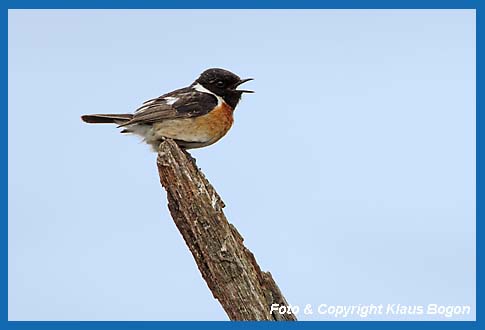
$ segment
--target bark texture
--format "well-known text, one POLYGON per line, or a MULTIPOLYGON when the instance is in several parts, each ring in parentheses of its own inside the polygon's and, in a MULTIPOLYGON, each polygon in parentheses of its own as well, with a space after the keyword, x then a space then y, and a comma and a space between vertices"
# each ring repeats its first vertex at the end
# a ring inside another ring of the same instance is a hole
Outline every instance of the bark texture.
POLYGON ((272 321, 289 320, 297 320, 293 314, 270 313, 270 308, 272 304, 289 306, 269 272, 262 272, 253 255, 244 245, 242 237, 233 225, 228 222, 222 210, 225 205, 215 190, 195 164, 194 160, 187 152, 183 151, 171 140, 166 140, 160 144, 157 162, 161 183, 167 192, 168 206, 175 223, 192 254, 202 275, 213 295, 220 303, 231 320, 268 320, 272 321))

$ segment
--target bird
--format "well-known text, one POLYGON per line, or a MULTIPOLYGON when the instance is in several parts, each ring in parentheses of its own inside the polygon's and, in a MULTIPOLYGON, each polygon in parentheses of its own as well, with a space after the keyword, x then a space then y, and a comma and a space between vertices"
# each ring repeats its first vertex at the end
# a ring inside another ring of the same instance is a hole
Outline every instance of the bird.
POLYGON ((255 93, 251 90, 237 89, 242 84, 254 79, 252 78, 242 79, 237 75, 225 69, 219 68, 210 68, 201 73, 199 77, 188 87, 180 88, 144 102, 133 114, 90 114, 81 116, 82 121, 92 124, 117 124, 122 133, 131 133, 142 137, 144 141, 152 147, 153 151, 157 152, 159 144, 167 138, 171 139, 180 147, 184 149, 192 149, 205 147, 213 144, 220 140, 229 131, 233 124, 233 113, 241 98, 243 93, 255 93))

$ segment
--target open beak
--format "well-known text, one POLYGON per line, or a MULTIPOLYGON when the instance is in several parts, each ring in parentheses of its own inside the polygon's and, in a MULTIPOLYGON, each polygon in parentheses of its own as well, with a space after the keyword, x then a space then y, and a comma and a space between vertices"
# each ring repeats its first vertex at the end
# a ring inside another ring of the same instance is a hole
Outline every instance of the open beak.
POLYGON ((254 93, 254 91, 248 90, 244 90, 236 89, 239 86, 244 83, 255 79, 251 78, 248 78, 246 79, 242 79, 234 86, 235 90, 242 93, 254 93))

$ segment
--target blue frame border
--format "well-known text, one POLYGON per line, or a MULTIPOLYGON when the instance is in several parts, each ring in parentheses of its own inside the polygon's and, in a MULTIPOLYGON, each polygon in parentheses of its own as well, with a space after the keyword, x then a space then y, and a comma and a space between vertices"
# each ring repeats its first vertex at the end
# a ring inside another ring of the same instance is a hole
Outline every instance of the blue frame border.
POLYGON ((190 327, 201 329, 227 329, 267 328, 348 329, 411 329, 416 327, 431 329, 482 329, 483 314, 481 294, 483 290, 481 278, 483 273, 482 246, 478 236, 483 236, 482 216, 483 198, 483 176, 480 169, 483 164, 483 134, 479 129, 483 127, 482 100, 483 88, 481 82, 484 71, 479 59, 483 52, 483 30, 480 1, 462 0, 395 0, 391 1, 379 0, 327 0, 323 1, 313 0, 272 0, 268 1, 249 0, 230 3, 225 0, 216 0, 206 1, 190 0, 179 3, 175 0, 164 2, 153 0, 71 0, 67 1, 57 0, 45 0, 41 1, 29 0, 8 0, 0 3, 0 35, 2 47, 1 58, 1 101, 3 105, 1 139, 1 147, 3 151, 3 174, 1 178, 4 196, 1 205, 4 221, 0 228, 1 239, 0 252, 0 262, 2 266, 0 274, 0 329, 44 329, 48 330, 65 329, 91 329, 95 328, 112 329, 158 329, 162 328, 179 329, 190 327), (199 322, 179 321, 78 321, 8 321, 8 9, 217 9, 215 8, 228 9, 433 9, 476 9, 476 107, 476 206, 476 240, 477 256, 476 265, 477 291, 476 314, 477 321, 319 321, 297 322, 221 322, 211 321, 199 322))

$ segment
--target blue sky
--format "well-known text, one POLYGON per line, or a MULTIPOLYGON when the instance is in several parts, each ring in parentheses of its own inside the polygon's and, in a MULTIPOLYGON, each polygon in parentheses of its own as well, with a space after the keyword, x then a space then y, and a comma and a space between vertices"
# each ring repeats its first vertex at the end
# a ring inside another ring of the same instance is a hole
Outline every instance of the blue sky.
MULTIPOLYGON (((78 119, 82 113, 131 112, 146 100, 191 83, 207 67, 221 67, 256 80, 246 85, 257 93, 244 96, 235 113, 235 123, 229 134, 215 145, 192 152, 199 165, 225 201, 227 218, 238 228, 263 270, 270 270, 289 302, 301 306, 308 304, 414 304, 472 305, 472 314, 460 319, 475 319, 475 14, 473 10, 337 10, 299 11, 134 10, 10 10, 9 19, 9 320, 224 320, 228 318, 212 296, 168 213, 165 194, 159 183, 154 154, 135 137, 121 136, 113 126, 88 126, 78 119)), ((299 316, 302 320, 325 320, 324 315, 299 316)))

